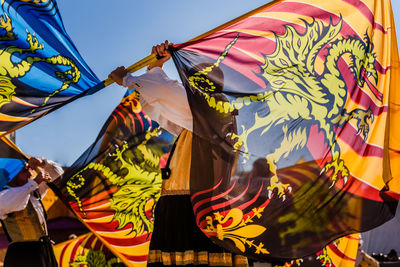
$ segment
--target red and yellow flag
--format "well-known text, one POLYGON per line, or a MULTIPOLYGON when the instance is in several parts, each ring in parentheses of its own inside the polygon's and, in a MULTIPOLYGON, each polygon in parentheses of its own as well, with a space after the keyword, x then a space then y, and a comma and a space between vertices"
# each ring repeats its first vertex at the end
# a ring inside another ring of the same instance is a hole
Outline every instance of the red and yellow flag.
POLYGON ((116 264, 121 263, 122 265, 122 261, 111 253, 111 252, 93 233, 89 233, 81 236, 74 239, 63 242, 54 246, 54 251, 59 267, 82 266, 116 266, 116 264))
POLYGON ((170 135, 164 132, 143 113, 140 104, 132 93, 124 98, 121 103, 113 112, 103 127, 96 140, 87 150, 66 172, 63 176, 55 181, 53 187, 61 197, 74 211, 84 223, 110 250, 128 266, 146 266, 150 241, 153 230, 153 211, 160 194, 161 184, 161 173, 160 168, 163 163, 161 156, 168 152, 170 147, 170 135))
POLYGON ((194 131, 191 170, 191 184, 192 202, 198 227, 216 243, 235 252, 247 254, 262 260, 283 260, 299 258, 320 251, 327 243, 349 234, 374 228, 393 217, 398 202, 400 190, 400 125, 400 94, 397 89, 400 85, 400 66, 390 0, 280 0, 264 6, 189 42, 174 46, 173 58, 186 89, 194 120, 194 131))

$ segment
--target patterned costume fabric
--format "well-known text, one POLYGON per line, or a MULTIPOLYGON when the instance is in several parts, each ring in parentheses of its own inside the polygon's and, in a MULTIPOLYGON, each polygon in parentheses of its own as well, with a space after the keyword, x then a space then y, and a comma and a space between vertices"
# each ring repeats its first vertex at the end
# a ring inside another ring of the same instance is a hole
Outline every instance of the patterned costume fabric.
POLYGON ((191 172, 191 199, 197 224, 204 233, 216 243, 236 253, 242 253, 259 260, 287 260, 301 258, 316 252, 340 237, 376 227, 394 216, 400 192, 400 160, 399 115, 400 94, 394 90, 400 86, 400 70, 393 18, 389 0, 343 0, 321 1, 316 0, 288 1, 275 1, 240 18, 201 39, 173 46, 173 58, 186 89, 194 120, 191 172))
POLYGON ((113 112, 103 127, 96 140, 78 160, 68 169, 64 175, 53 183, 52 187, 63 200, 70 206, 86 225, 108 248, 128 266, 146 266, 150 240, 153 232, 153 211, 160 194, 162 178, 160 168, 165 163, 164 154, 169 151, 172 142, 170 134, 163 131, 142 112, 141 105, 135 98, 136 93, 132 93, 124 98, 121 103, 113 112))
POLYGON ((98 84, 99 80, 83 60, 65 30, 55 0, 2 0, 0 8, 0 127, 0 132, 8 130, 28 120, 65 101, 87 89, 98 84))

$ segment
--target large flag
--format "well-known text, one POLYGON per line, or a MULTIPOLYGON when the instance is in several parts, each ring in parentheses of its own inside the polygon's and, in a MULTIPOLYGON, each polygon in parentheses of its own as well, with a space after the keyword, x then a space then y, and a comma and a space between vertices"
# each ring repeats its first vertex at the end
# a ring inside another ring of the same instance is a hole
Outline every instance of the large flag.
POLYGON ((400 190, 400 123, 400 96, 398 92, 400 72, 393 17, 389 0, 333 0, 329 1, 309 0, 280 0, 259 8, 192 41, 174 46, 173 58, 186 89, 194 120, 191 172, 191 189, 193 209, 199 228, 217 244, 238 253, 242 253, 260 260, 283 260, 299 258, 315 253, 339 237, 373 228, 392 218, 398 202, 400 190))
POLYGON ((129 266, 146 266, 150 240, 153 230, 153 212, 161 191, 161 175, 160 168, 165 162, 164 154, 169 151, 172 140, 170 134, 162 132, 151 119, 142 112, 140 104, 135 98, 135 92, 124 98, 121 103, 113 112, 103 127, 96 140, 87 150, 66 172, 63 176, 55 181, 53 187, 89 228, 113 253, 124 261, 129 266))
POLYGON ((56 245, 54 247, 54 251, 59 267, 81 266, 94 267, 102 267, 111 266, 115 267, 120 266, 120 267, 125 266, 119 258, 112 254, 112 253, 93 233, 89 233, 56 245))
POLYGON ((98 79, 85 63, 66 32, 55 0, 2 0, 0 10, 0 132, 8 130, 28 120, 65 101, 87 89, 99 83, 98 79))

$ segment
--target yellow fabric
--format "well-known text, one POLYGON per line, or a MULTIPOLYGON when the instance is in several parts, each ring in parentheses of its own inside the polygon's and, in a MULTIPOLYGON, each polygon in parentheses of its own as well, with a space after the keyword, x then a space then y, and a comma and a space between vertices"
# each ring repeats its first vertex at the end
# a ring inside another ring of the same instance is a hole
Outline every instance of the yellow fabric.
POLYGON ((356 259, 359 245, 359 241, 360 233, 355 234, 343 237, 337 240, 332 244, 326 247, 327 249, 327 254, 329 257, 333 266, 340 267, 351 267, 355 266, 356 259), (343 255, 340 254, 343 253, 343 255))
MULTIPOLYGON (((386 149, 385 156, 390 159, 390 165, 384 166, 390 169, 390 175, 384 175, 392 178, 389 183, 390 190, 396 192, 400 192, 400 122, 400 67, 398 47, 397 43, 395 25, 393 16, 386 16, 390 18, 391 32, 392 34, 387 38, 391 38, 391 49, 392 54, 389 56, 391 60, 391 67, 389 103, 389 121, 388 125, 389 129, 388 134, 385 141, 388 142, 388 153, 386 149), (386 154, 389 153, 389 156, 386 154)), ((390 4, 390 1, 387 2, 389 6, 388 11, 392 12, 390 4)))
POLYGON ((170 163, 171 175, 169 179, 163 180, 162 190, 161 195, 175 195, 190 194, 190 170, 191 160, 192 138, 192 132, 187 130, 183 130, 179 138, 174 152, 171 159, 170 163))

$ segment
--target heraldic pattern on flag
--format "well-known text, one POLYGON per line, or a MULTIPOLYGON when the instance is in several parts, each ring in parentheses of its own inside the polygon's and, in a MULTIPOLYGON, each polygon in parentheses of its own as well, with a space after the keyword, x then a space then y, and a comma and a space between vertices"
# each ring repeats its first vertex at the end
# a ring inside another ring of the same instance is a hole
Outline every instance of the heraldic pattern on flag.
POLYGON ((259 260, 290 260, 313 254, 340 237, 376 227, 394 216, 400 192, 399 171, 400 142, 398 127, 400 96, 394 92, 399 85, 399 60, 390 0, 344 0, 322 1, 315 0, 283 1, 273 2, 237 19, 199 39, 172 46, 173 58, 186 89, 194 120, 190 187, 194 212, 199 228, 218 245, 259 260))
POLYGON ((92 232, 117 256, 128 266, 146 266, 150 240, 153 230, 153 212, 161 191, 161 173, 160 169, 165 163, 165 157, 172 145, 171 135, 159 128, 157 124, 151 121, 149 117, 143 113, 135 91, 124 98, 106 122, 94 143, 87 150, 66 172, 63 176, 55 181, 52 186, 57 193, 75 212, 92 232))
POLYGON ((59 267, 81 266, 90 267, 102 267, 111 266, 115 267, 120 266, 125 266, 119 258, 112 254, 112 253, 93 233, 89 233, 78 237, 74 239, 63 242, 54 246, 54 251, 59 267))
POLYGON ((0 133, 8 130, 34 117, 82 92, 98 84, 99 80, 83 60, 70 38, 66 32, 55 0, 2 0, 0 8, 0 126, 0 133))

